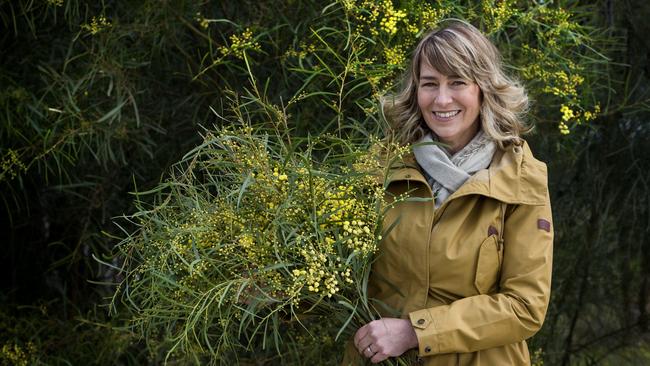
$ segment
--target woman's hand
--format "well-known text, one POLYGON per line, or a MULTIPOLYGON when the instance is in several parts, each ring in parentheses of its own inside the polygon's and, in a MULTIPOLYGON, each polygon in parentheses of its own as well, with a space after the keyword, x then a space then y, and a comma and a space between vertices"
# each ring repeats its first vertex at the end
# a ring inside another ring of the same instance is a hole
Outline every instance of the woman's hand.
POLYGON ((367 358, 370 358, 372 363, 378 363, 390 357, 395 357, 399 356, 408 350, 418 346, 418 341, 410 321, 405 319, 389 318, 383 318, 371 322, 358 329, 354 337, 354 343, 360 354, 367 358))

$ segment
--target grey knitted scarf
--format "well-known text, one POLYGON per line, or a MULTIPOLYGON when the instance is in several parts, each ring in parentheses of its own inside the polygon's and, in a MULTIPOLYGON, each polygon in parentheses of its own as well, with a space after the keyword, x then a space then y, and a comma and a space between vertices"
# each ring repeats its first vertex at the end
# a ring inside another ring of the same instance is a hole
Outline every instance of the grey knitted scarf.
MULTIPOLYGON (((426 178, 432 189, 435 200, 436 209, 467 180, 474 173, 489 166, 497 147, 495 142, 480 129, 472 140, 458 152, 452 156, 443 148, 435 144, 417 145, 413 147, 416 160, 423 170, 426 178)), ((426 134, 418 143, 433 142, 431 134, 426 134)))

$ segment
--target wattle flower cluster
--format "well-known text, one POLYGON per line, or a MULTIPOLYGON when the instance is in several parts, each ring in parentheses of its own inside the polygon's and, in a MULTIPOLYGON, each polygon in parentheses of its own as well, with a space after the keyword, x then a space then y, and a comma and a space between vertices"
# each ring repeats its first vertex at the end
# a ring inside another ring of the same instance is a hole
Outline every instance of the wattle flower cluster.
POLYGON ((166 330, 175 341, 173 348, 181 346, 185 354, 209 354, 211 359, 225 360, 238 349, 246 349, 261 342, 268 348, 268 333, 279 335, 271 343, 279 349, 292 340, 282 338, 284 324, 301 323, 303 318, 328 314, 327 326, 340 334, 349 333, 354 326, 373 317, 362 286, 382 233, 382 213, 385 209, 381 164, 375 152, 348 151, 344 160, 331 159, 319 160, 310 152, 310 142, 301 148, 290 149, 266 135, 256 134, 249 128, 208 135, 202 145, 177 168, 175 176, 159 188, 160 195, 154 209, 135 215, 141 230, 121 244, 131 264, 129 275, 123 283, 125 303, 143 316, 134 318, 134 325, 146 331, 166 330))

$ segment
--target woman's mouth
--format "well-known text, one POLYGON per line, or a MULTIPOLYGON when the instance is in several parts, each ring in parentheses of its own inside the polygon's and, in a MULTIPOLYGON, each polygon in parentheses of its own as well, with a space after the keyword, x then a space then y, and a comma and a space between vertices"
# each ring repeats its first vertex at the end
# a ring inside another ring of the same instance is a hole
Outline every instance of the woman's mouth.
POLYGON ((454 111, 446 111, 448 112, 434 111, 433 113, 436 117, 444 119, 449 119, 455 116, 460 113, 460 110, 456 110, 454 111))

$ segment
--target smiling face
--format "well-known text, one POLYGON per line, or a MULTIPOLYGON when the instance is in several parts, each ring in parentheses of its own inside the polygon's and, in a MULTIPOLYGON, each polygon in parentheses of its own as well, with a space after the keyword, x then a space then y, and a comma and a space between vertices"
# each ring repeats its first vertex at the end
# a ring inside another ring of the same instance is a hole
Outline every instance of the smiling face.
POLYGON ((467 80, 455 75, 444 75, 426 62, 421 62, 417 93, 418 105, 422 115, 428 127, 441 141, 449 146, 448 151, 452 154, 456 153, 471 141, 479 129, 479 115, 481 103, 481 92, 479 87, 475 82, 467 80))

